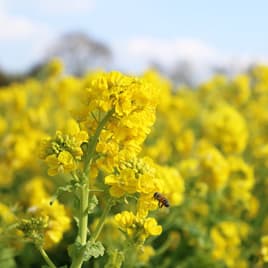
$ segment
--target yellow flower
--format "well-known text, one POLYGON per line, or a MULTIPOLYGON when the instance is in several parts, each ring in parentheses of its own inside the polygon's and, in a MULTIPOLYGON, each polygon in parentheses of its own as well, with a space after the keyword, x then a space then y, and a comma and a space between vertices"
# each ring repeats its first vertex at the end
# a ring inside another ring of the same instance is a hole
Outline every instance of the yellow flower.
POLYGON ((0 203, 0 219, 6 223, 10 223, 9 224, 15 221, 16 217, 15 216, 9 207, 4 204, 5 203, 0 203))
POLYGON ((45 161, 48 165, 49 169, 48 168, 48 173, 50 176, 54 176, 60 173, 67 173, 72 171, 76 169, 76 165, 72 155, 67 151, 62 151, 57 157, 56 154, 50 155, 46 157, 45 161))
MULTIPOLYGON (((120 192, 131 193, 135 193, 137 190, 139 180, 139 177, 143 175, 143 171, 138 169, 139 161, 142 161, 140 160, 135 158, 126 162, 122 161, 118 170, 113 174, 106 176, 105 181, 105 183, 112 186, 112 188, 114 187, 121 189, 120 192)), ((112 189, 110 190, 113 191, 112 189)))
POLYGON ((127 161, 121 161, 119 167, 114 174, 109 175, 105 177, 105 184, 111 186, 110 190, 110 194, 115 197, 120 197, 126 194, 133 194, 138 193, 139 195, 137 207, 138 207, 137 212, 139 215, 145 217, 148 213, 149 209, 150 210, 156 209, 156 203, 153 197, 155 192, 162 192, 163 188, 163 182, 157 173, 156 165, 148 158, 134 158, 127 161))
POLYGON ((154 256, 155 252, 155 251, 152 246, 146 245, 147 246, 143 246, 139 251, 138 257, 140 261, 144 262, 142 263, 147 263, 152 256, 154 256))
POLYGON ((162 112, 166 112, 172 100, 171 91, 172 86, 171 82, 167 79, 163 77, 155 70, 152 70, 152 69, 145 72, 142 77, 146 80, 150 82, 153 86, 153 87, 158 89, 160 91, 161 97, 159 100, 159 103, 157 109, 162 112))
POLYGON ((56 200, 51 206, 49 203, 49 199, 42 201, 42 204, 38 205, 37 213, 38 215, 42 215, 44 217, 48 217, 48 226, 45 232, 44 241, 44 248, 48 249, 59 243, 62 239, 63 238, 63 234, 70 229, 71 225, 71 219, 66 210, 65 207, 56 200))
POLYGON ((160 164, 162 163, 166 163, 171 156, 172 150, 172 148, 167 138, 162 137, 164 138, 159 138, 157 139, 155 144, 148 146, 147 145, 143 151, 144 151, 144 155, 146 155, 150 157, 160 164))
POLYGON ((83 128, 88 132, 89 136, 93 136, 97 128, 102 119, 106 118, 105 128, 101 131, 96 150, 100 156, 96 162, 99 168, 108 172, 112 172, 114 168, 118 165, 120 161, 136 157, 141 150, 141 146, 149 132, 155 120, 155 112, 158 96, 158 91, 153 88, 147 81, 133 77, 127 76, 117 72, 111 72, 109 73, 98 73, 92 76, 89 81, 89 87, 82 92, 83 97, 82 103, 73 113, 75 117, 83 128))
POLYGON ((209 188, 216 191, 221 189, 225 186, 228 179, 229 172, 229 168, 228 163, 222 154, 214 147, 207 142, 208 141, 202 140, 204 141, 200 141, 198 148, 199 169, 200 175, 200 180, 208 184, 209 188))
POLYGON ((84 131, 79 129, 78 123, 73 120, 69 120, 67 123, 66 129, 64 133, 61 131, 57 131, 54 138, 47 138, 42 141, 40 147, 39 154, 40 158, 45 160, 49 167, 48 174, 53 176, 59 173, 66 173, 72 171, 76 169, 76 160, 81 160, 83 153, 81 148, 81 144, 88 141, 88 134, 84 131))
POLYGON ((261 239, 261 255, 264 262, 268 262, 268 236, 266 235, 267 236, 262 236, 261 239))
POLYGON ((235 267, 236 263, 240 260, 240 249, 241 239, 249 233, 244 229, 248 227, 244 226, 243 229, 244 231, 240 232, 240 225, 230 221, 223 221, 218 224, 211 229, 210 235, 213 242, 214 246, 212 253, 212 257, 215 259, 224 261, 228 267, 235 267))
POLYGON ((212 95, 213 97, 213 93, 216 91, 219 91, 226 86, 227 82, 227 78, 225 76, 221 75, 215 75, 213 78, 206 82, 201 84, 199 87, 199 91, 201 92, 197 92, 202 96, 206 96, 210 94, 210 96, 212 95))
POLYGON ((133 228, 134 230, 136 226, 135 225, 136 218, 134 214, 132 212, 126 211, 122 211, 124 212, 115 215, 115 220, 121 229, 127 232, 128 235, 132 235, 133 233, 133 228))
POLYGON ((229 179, 226 186, 227 188, 227 195, 226 199, 228 200, 225 205, 229 210, 238 213, 239 216, 242 212, 247 211, 247 215, 251 216, 258 211, 255 210, 258 209, 257 204, 254 199, 252 191, 253 191, 253 187, 255 182, 253 167, 244 162, 243 158, 231 156, 227 159, 229 166, 229 179))
POLYGON ((156 201, 154 200, 153 195, 154 194, 151 194, 147 195, 141 195, 138 200, 137 205, 137 215, 138 217, 143 218, 147 216, 149 212, 149 211, 157 209, 158 206, 156 201))
POLYGON ((65 137, 64 138, 65 148, 70 150, 71 154, 77 159, 81 159, 81 157, 83 154, 83 152, 81 148, 81 144, 88 141, 88 135, 86 131, 80 130, 78 123, 74 120, 73 119, 68 121, 67 120, 66 128, 65 132, 67 133, 65 137))
POLYGON ((181 161, 180 162, 178 166, 178 168, 180 172, 184 178, 195 176, 199 175, 198 174, 199 164, 199 162, 197 158, 188 158, 181 161))
POLYGON ((203 121, 203 129, 208 138, 213 142, 221 147, 224 152, 229 153, 239 153, 243 152, 247 144, 248 140, 248 131, 245 119, 243 117, 236 109, 230 106, 226 105, 218 105, 213 109, 204 114, 203 121))
POLYGON ((142 194, 149 194, 149 195, 157 191, 156 189, 157 189, 156 185, 155 176, 154 174, 150 174, 144 173, 146 174, 141 174, 138 179, 137 184, 137 192, 141 193, 142 194))
POLYGON ((25 204, 28 208, 27 212, 30 216, 34 216, 34 218, 42 218, 46 222, 46 226, 43 235, 44 239, 43 244, 46 249, 58 244, 63 237, 63 234, 70 229, 71 225, 71 218, 66 209, 64 205, 59 203, 56 199, 52 205, 50 204, 51 198, 48 192, 49 188, 51 188, 51 184, 43 178, 39 177, 35 177, 27 182, 22 189, 23 199, 25 204))
POLYGON ((135 215, 131 212, 127 211, 123 211, 123 212, 115 215, 115 220, 121 230, 127 233, 127 235, 136 240, 143 243, 147 237, 152 236, 160 235, 162 231, 162 227, 156 223, 158 222, 153 218, 149 218, 141 217, 139 214, 135 215))
POLYGON ((105 177, 105 182, 106 184, 111 186, 110 190, 110 194, 115 197, 120 197, 127 193, 132 194, 136 192, 137 186, 137 180, 135 176, 134 170, 130 169, 125 169, 121 171, 120 175, 111 174, 111 175, 105 177))
POLYGON ((31 206, 40 203, 44 200, 48 199, 49 195, 48 193, 52 190, 52 185, 50 181, 45 179, 45 178, 38 176, 37 176, 26 182, 22 188, 21 192, 22 200, 27 203, 28 206, 31 206))
POLYGON ((181 205, 184 199, 184 192, 185 190, 184 181, 180 174, 178 170, 172 167, 162 166, 157 166, 157 173, 162 184, 162 188, 163 188, 162 192, 169 201, 170 205, 173 206, 181 205))
POLYGON ((149 236, 149 235, 153 236, 160 235, 162 232, 162 227, 159 225, 157 225, 157 221, 153 218, 147 218, 144 223, 144 226, 145 234, 149 236))
POLYGON ((193 130, 187 129, 179 135, 175 142, 176 150, 177 148, 178 152, 184 155, 188 155, 191 151, 193 147, 193 146, 195 139, 193 130))
POLYGON ((52 60, 47 64, 46 69, 46 71, 48 75, 48 76, 55 77, 62 73, 63 69, 63 65, 62 61, 58 58, 56 58, 52 60))
POLYGON ((247 75, 239 75, 235 77, 230 86, 230 87, 226 88, 230 90, 228 98, 229 100, 233 100, 236 104, 240 105, 243 104, 248 101, 249 98, 251 93, 250 84, 250 77, 247 75))
POLYGON ((125 211, 119 214, 116 214, 115 219, 119 225, 126 228, 126 227, 130 227, 133 223, 135 219, 135 217, 133 213, 131 212, 125 211))

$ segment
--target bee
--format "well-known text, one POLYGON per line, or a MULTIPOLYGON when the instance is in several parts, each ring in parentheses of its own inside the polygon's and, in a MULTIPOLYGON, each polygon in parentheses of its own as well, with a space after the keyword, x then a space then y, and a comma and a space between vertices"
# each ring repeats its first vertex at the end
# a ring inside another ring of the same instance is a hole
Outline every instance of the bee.
POLYGON ((168 199, 161 194, 162 193, 156 192, 155 192, 153 196, 154 199, 158 201, 158 207, 160 208, 164 207, 162 206, 169 207, 170 205, 168 199))

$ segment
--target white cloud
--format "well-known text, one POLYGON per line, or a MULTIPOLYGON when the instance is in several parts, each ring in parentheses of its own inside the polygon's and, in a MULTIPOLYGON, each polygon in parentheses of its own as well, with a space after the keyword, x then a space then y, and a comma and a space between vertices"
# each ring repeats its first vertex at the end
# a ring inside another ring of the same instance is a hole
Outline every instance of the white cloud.
POLYGON ((197 73, 208 73, 214 66, 226 68, 232 73, 240 72, 246 69, 251 64, 258 62, 268 63, 268 55, 255 55, 241 51, 240 53, 236 53, 229 51, 223 51, 201 40, 192 38, 175 38, 171 39, 147 37, 137 37, 126 40, 122 40, 113 42, 113 46, 115 51, 115 58, 119 59, 119 63, 129 71, 141 71, 146 68, 150 62, 155 62, 161 64, 164 68, 169 69, 173 67, 178 61, 187 61, 192 64, 197 73))
POLYGON ((135 38, 128 41, 127 48, 129 54, 135 57, 140 57, 151 60, 152 59, 160 62, 164 64, 170 64, 175 63, 178 59, 182 59, 192 61, 211 61, 219 56, 219 52, 214 48, 203 42, 199 40, 191 39, 183 39, 177 38, 172 40, 151 38, 135 38))
POLYGON ((45 49, 55 35, 54 30, 49 27, 45 24, 27 17, 19 15, 14 15, 10 13, 6 7, 5 2, 0 0, 0 37, 1 57, 0 66, 11 71, 24 70, 33 64, 39 61, 44 55, 45 49))
POLYGON ((9 14, 2 11, 0 13, 0 40, 5 41, 12 41, 23 40, 42 35, 47 35, 49 31, 48 27, 39 23, 30 20, 24 17, 14 16, 9 14))

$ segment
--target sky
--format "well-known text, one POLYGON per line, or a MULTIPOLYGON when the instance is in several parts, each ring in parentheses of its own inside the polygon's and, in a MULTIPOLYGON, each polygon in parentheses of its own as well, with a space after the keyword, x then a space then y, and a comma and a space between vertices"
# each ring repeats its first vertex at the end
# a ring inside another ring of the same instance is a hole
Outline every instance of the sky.
POLYGON ((113 60, 113 67, 118 69, 137 72, 147 67, 149 61, 153 60, 166 66, 170 66, 180 60, 187 60, 195 63, 200 68, 209 65, 232 65, 242 68, 254 62, 268 62, 268 1, 227 0, 223 1, 193 0, 182 1, 178 0, 137 0, 133 1, 119 0, 22 0, 0 0, 0 68, 13 72, 25 70, 42 59, 48 47, 60 36, 68 32, 81 31, 93 38, 106 44, 111 48, 114 55, 113 60))

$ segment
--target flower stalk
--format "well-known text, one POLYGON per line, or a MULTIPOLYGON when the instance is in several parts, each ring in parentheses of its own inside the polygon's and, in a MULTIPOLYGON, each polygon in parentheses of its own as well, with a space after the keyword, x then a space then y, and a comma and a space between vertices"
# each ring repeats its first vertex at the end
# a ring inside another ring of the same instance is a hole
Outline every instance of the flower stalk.
MULTIPOLYGON (((106 114, 100 122, 93 137, 90 140, 88 144, 88 148, 85 159, 84 164, 84 170, 81 176, 81 182, 82 182, 80 194, 79 222, 78 239, 83 247, 87 244, 88 225, 88 218, 89 196, 90 191, 89 186, 89 178, 90 168, 95 155, 95 152, 98 140, 102 130, 112 114, 113 109, 106 114)), ((112 205, 108 204, 107 208, 105 209, 104 214, 101 218, 97 230, 99 231, 91 238, 95 241, 99 235, 104 223, 105 218, 108 214, 112 205)), ((73 261, 71 268, 80 268, 83 263, 83 251, 73 261)))
POLYGON ((111 197, 108 201, 107 205, 102 214, 95 231, 92 236, 91 239, 94 243, 97 240, 100 234, 105 223, 105 220, 108 215, 110 211, 112 206, 113 206, 113 201, 111 197))
POLYGON ((56 268, 56 266, 49 257, 45 251, 41 246, 37 246, 37 248, 44 259, 49 267, 52 268, 56 268))

